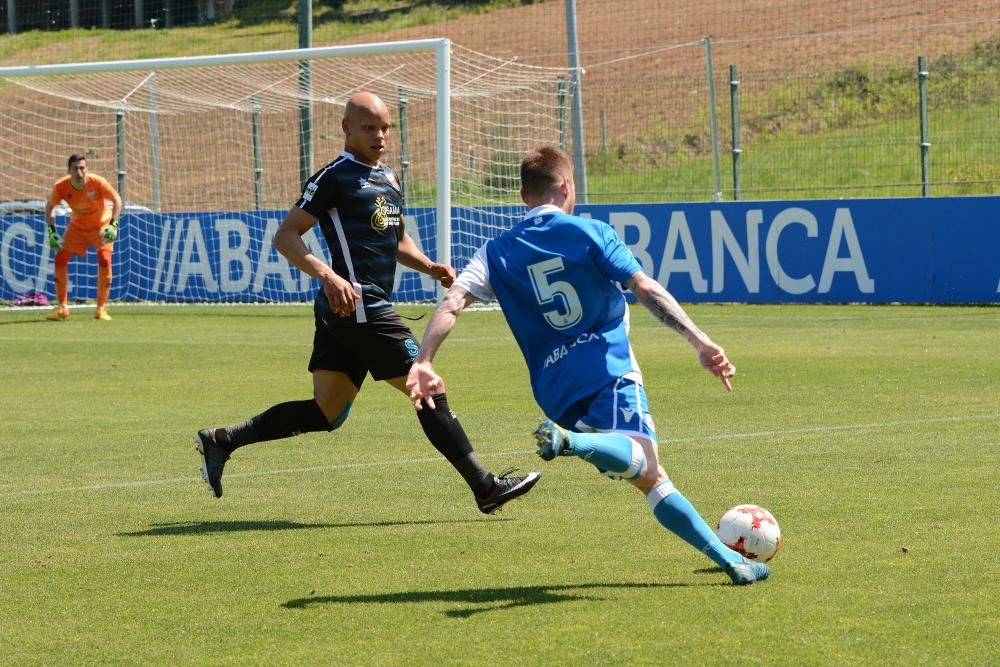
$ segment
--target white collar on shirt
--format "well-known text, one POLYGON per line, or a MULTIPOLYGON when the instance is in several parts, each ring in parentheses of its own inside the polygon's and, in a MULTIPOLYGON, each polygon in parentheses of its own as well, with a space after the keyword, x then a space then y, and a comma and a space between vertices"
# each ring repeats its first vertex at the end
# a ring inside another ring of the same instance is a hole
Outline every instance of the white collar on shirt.
POLYGON ((345 150, 341 152, 341 156, 364 166, 374 169, 379 169, 383 168, 384 164, 380 161, 378 165, 370 165, 359 160, 351 153, 345 150))
POLYGON ((527 212, 524 219, 526 220, 533 217, 553 213, 557 213, 562 212, 562 209, 552 204, 543 204, 534 208, 527 212))

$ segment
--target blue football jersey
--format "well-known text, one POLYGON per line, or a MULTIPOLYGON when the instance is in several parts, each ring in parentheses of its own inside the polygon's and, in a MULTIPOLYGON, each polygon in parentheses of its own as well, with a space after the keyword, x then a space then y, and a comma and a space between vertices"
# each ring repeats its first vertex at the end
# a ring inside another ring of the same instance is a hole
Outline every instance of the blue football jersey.
POLYGON ((558 418, 575 402, 592 395, 619 377, 628 376, 641 383, 641 376, 628 340, 628 308, 620 287, 642 268, 608 223, 567 214, 552 205, 533 209, 522 223, 489 242, 483 247, 488 273, 488 287, 498 301, 526 361, 536 402, 550 418, 558 418))

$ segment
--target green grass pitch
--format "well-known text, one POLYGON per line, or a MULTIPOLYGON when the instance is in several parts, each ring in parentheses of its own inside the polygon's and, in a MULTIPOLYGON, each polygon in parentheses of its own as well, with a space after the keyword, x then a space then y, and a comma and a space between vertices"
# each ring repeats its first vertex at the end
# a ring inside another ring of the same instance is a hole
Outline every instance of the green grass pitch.
MULTIPOLYGON (((95 322, 86 308, 64 323, 45 322, 42 311, 0 311, 0 525, 0 665, 151 664, 521 665, 674 664, 986 665, 1000 663, 1000 530, 1000 308, 699 305, 688 307, 696 322, 725 347, 738 368, 732 395, 698 367, 692 349, 639 308, 633 308, 633 338, 661 439, 661 457, 673 480, 712 524, 731 505, 753 501, 773 511, 784 538, 770 581, 743 589, 654 521, 639 493, 573 458, 542 463, 529 436, 539 417, 518 352, 499 312, 465 313, 437 359, 455 409, 483 459, 495 472, 512 465, 545 473, 536 490, 491 518, 480 514, 461 480, 428 444, 404 397, 384 384, 368 381, 343 429, 240 449, 226 468, 224 499, 214 500, 201 480, 191 437, 198 427, 239 421, 279 401, 309 397, 310 307, 114 307, 112 322, 95 322)), ((406 306, 403 315, 430 314, 432 307, 406 306)), ((419 336, 428 318, 412 323, 419 336)))

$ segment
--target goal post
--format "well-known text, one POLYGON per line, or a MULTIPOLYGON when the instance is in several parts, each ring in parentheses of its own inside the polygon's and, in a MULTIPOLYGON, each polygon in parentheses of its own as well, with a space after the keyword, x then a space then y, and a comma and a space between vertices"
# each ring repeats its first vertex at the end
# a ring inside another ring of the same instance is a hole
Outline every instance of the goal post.
MULTIPOLYGON (((221 55, 0 68, 0 155, 11 168, 11 177, 0 184, 0 299, 10 299, 29 290, 52 294, 51 253, 43 246, 43 217, 29 205, 42 206, 70 153, 84 153, 92 171, 119 185, 127 205, 116 249, 112 301, 203 302, 298 302, 310 300, 317 284, 290 267, 269 245, 275 229, 300 192, 298 121, 304 93, 313 108, 312 137, 316 165, 332 161, 344 147, 340 123, 344 103, 358 90, 375 91, 390 108, 394 123, 384 160, 402 176, 408 232, 428 256, 461 269, 477 246, 511 224, 519 214, 517 166, 525 150, 540 143, 565 143, 565 70, 530 66, 473 52, 441 38, 221 55), (305 94, 297 81, 300 62, 311 62, 312 86, 305 94)), ((433 299, 439 294, 437 283, 425 276, 399 266, 395 299, 409 301, 433 299)), ((71 299, 94 298, 93 256, 70 262, 71 299)), ((313 229, 303 239, 314 252, 330 256, 313 229)))

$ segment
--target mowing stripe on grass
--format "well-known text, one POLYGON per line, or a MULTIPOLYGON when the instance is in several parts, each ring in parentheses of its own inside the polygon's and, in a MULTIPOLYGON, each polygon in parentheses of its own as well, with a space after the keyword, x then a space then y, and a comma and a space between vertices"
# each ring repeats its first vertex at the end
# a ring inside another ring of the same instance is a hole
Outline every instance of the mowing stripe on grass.
MULTIPOLYGON (((853 430, 873 430, 925 424, 977 421, 991 421, 1000 420, 1000 413, 993 414, 968 415, 910 420, 899 420, 880 423, 849 424, 715 435, 665 439, 660 443, 674 443, 731 440, 853 430)), ((227 474, 226 479, 295 473, 317 472, 381 466, 410 465, 441 462, 441 457, 425 457, 391 461, 377 461, 361 463, 344 463, 316 466, 227 474)), ((112 489, 145 487, 158 485, 188 483, 197 478, 185 477, 179 478, 98 484, 85 486, 26 490, 0 493, 0 497, 15 497, 48 494, 98 491, 112 489)), ((529 453, 533 450, 516 451, 481 454, 485 458, 529 453)))

